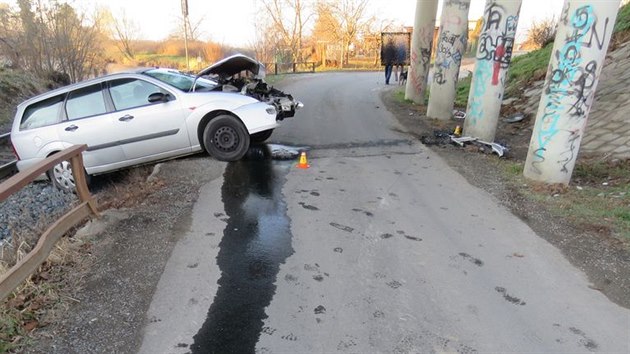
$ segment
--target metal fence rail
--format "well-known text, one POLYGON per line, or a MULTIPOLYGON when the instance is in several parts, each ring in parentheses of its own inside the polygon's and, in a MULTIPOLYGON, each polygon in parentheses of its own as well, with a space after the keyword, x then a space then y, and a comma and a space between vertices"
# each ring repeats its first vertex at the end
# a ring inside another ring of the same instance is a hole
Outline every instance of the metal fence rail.
POLYGON ((277 63, 266 63, 265 66, 268 73, 273 73, 276 75, 284 73, 298 73, 315 72, 316 62, 297 62, 281 63, 275 62, 277 63))
MULTIPOLYGON (((17 162, 11 154, 10 159, 4 159, 0 160, 0 179, 3 179, 16 173, 18 171, 16 166, 17 162)), ((10 145, 10 133, 6 133, 4 134, 0 134, 0 145, 10 145)))
POLYGON ((43 262, 47 259, 55 244, 66 232, 90 215, 98 216, 96 203, 88 189, 84 172, 83 160, 81 153, 87 149, 87 145, 75 145, 49 157, 37 164, 13 176, 0 184, 0 201, 3 201, 16 192, 33 181, 40 175, 62 161, 70 160, 80 204, 61 217, 42 234, 33 250, 29 253, 0 278, 0 301, 4 299, 26 279, 34 273, 43 262))

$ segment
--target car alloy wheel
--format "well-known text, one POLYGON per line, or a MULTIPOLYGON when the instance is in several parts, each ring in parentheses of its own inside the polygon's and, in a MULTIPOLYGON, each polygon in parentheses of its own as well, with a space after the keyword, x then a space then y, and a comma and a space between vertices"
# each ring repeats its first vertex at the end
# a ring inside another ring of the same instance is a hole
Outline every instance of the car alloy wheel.
POLYGON ((55 166, 50 170, 50 177, 54 185, 58 188, 66 191, 70 191, 75 189, 75 184, 74 177, 72 171, 71 164, 67 161, 63 161, 55 166))

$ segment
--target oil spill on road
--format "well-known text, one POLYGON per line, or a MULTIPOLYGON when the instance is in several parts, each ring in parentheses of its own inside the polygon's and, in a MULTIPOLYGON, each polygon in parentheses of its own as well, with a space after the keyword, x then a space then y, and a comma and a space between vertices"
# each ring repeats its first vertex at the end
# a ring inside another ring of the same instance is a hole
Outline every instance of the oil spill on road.
MULTIPOLYGON (((271 149, 264 145, 255 147, 248 152, 246 159, 228 164, 224 174, 224 182, 221 192, 227 219, 216 261, 221 271, 221 276, 218 282, 219 287, 204 324, 194 338, 194 342, 190 347, 191 353, 253 353, 263 328, 263 321, 266 317, 265 309, 270 303, 275 293, 276 288, 274 284, 281 264, 294 252, 291 243, 290 220, 287 214, 287 206, 282 196, 282 188, 290 167, 290 163, 276 161, 271 149)), ((289 340, 296 340, 293 335, 289 340)))

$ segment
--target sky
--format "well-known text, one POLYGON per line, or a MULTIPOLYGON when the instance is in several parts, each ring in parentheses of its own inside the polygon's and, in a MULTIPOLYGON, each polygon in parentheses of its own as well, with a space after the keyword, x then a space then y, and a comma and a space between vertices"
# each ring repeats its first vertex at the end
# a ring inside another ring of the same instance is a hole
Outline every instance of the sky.
MULTIPOLYGON (((203 17, 202 32, 202 38, 237 47, 244 47, 254 42, 256 38, 254 23, 257 15, 256 10, 260 0, 188 0, 190 16, 192 23, 203 17)), ((135 21, 140 29, 139 37, 144 39, 159 40, 166 38, 175 27, 177 22, 177 15, 181 14, 181 0, 75 0, 69 2, 74 6, 88 11, 96 6, 108 7, 115 15, 123 12, 135 21)), ((517 34, 517 41, 523 39, 533 21, 542 20, 554 16, 558 19, 564 0, 523 0, 517 34)), ((406 26, 412 26, 414 21, 416 0, 370 0, 367 14, 373 14, 382 19, 390 19, 406 26)), ((471 0, 469 19, 476 19, 482 16, 485 0, 471 0)), ((0 0, 14 5, 15 1, 0 0)), ((441 10, 438 8, 438 18, 441 10)))

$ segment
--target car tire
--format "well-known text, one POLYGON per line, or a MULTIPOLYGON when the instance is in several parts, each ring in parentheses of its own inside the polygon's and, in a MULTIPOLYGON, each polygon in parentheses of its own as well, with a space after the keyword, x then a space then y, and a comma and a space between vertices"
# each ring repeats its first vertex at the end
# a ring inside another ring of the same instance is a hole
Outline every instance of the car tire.
MULTIPOLYGON (((74 178, 70 162, 66 161, 62 161, 62 162, 52 167, 47 173, 48 177, 56 188, 66 192, 74 192, 76 189, 74 178)), ((91 181, 91 176, 84 172, 87 184, 89 185, 91 181)))
POLYGON ((250 144, 250 136, 243 124, 235 116, 225 115, 221 115, 212 119, 207 125, 204 130, 203 139, 205 149, 209 154, 218 160, 223 161, 236 161, 241 159, 246 153, 250 144))
POLYGON ((262 131, 251 135, 250 139, 252 143, 261 143, 265 141, 272 135, 273 131, 273 129, 269 129, 269 130, 262 131))

